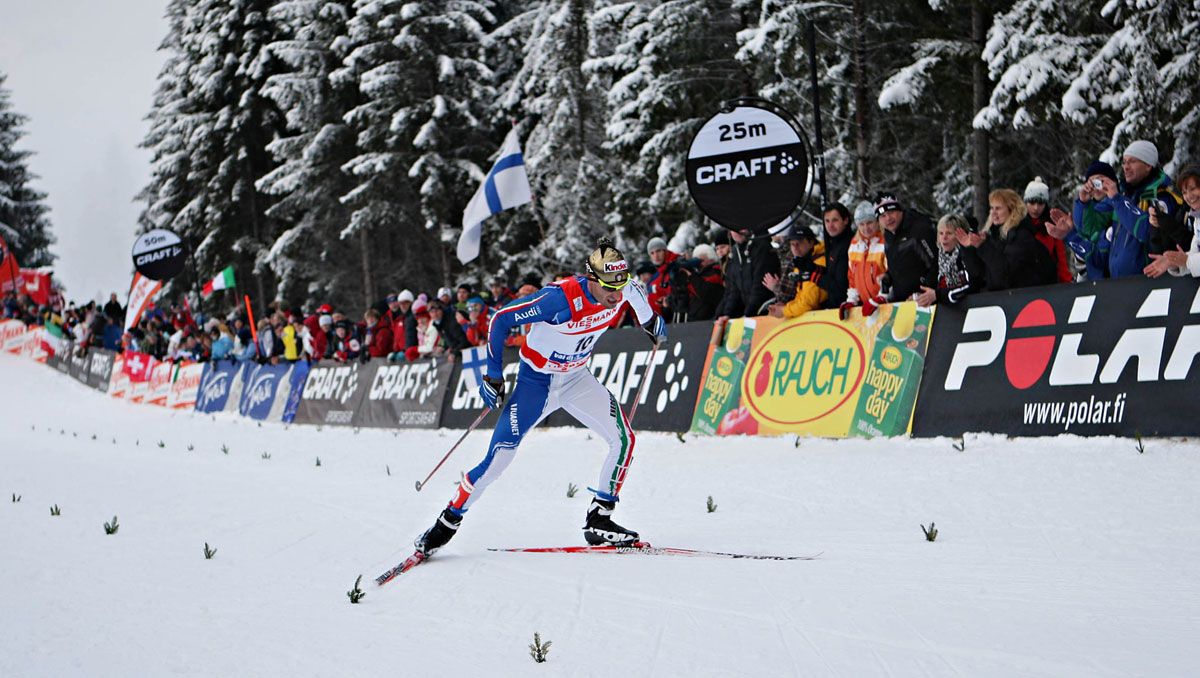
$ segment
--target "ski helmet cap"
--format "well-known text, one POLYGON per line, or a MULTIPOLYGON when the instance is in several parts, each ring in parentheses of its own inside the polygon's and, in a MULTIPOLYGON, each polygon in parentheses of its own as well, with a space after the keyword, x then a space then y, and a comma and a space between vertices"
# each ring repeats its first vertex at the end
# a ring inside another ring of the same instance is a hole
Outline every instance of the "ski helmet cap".
POLYGON ((622 289, 630 282, 630 266, 622 253, 615 247, 610 239, 601 237, 596 249, 592 252, 587 261, 587 269, 589 276, 605 287, 613 289, 622 289))

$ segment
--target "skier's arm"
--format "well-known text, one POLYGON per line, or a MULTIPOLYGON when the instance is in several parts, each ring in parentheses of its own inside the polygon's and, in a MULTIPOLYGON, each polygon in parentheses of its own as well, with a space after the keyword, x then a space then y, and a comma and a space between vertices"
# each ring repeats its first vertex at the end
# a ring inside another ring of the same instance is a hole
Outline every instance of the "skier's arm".
POLYGON ((502 361, 504 344, 513 326, 544 322, 559 324, 570 317, 570 309, 564 292, 557 286, 549 286, 522 298, 514 301, 499 311, 491 318, 488 336, 488 361, 487 376, 496 379, 502 379, 502 361))
POLYGON ((656 346, 661 344, 667 337, 666 323, 661 316, 655 313, 650 304, 645 290, 639 282, 635 280, 626 285, 624 295, 625 299, 633 309, 639 323, 650 336, 651 340, 656 346))

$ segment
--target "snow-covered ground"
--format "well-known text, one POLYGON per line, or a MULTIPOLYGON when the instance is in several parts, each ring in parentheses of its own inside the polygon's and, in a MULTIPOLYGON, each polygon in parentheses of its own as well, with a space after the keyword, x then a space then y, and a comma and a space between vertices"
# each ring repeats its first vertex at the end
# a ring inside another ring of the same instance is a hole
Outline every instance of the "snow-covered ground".
POLYGON ((468 516, 458 537, 431 562, 379 589, 369 580, 411 552, 411 542, 448 500, 459 471, 478 461, 488 434, 476 432, 421 494, 413 488, 455 439, 455 432, 399 432, 276 425, 133 405, 112 399, 23 359, 0 354, 0 676, 344 676, 390 675, 767 676, 1196 676, 1200 630, 1200 456, 1191 442, 1148 441, 1142 455, 1130 440, 968 438, 964 453, 947 441, 830 441, 744 438, 714 439, 643 433, 617 517, 655 544, 758 553, 823 555, 815 561, 775 562, 641 556, 506 554, 487 547, 578 544, 588 495, 565 496, 568 484, 591 485, 604 451, 580 429, 533 432, 508 470, 468 516), (553 643, 547 664, 534 664, 527 652, 534 632, 553 643), (367 597, 353 606, 345 594, 361 573, 367 597), (935 521, 937 542, 925 541, 920 525, 935 521), (120 528, 109 537, 101 525, 117 515, 120 528), (204 559, 205 542, 218 552, 204 559))

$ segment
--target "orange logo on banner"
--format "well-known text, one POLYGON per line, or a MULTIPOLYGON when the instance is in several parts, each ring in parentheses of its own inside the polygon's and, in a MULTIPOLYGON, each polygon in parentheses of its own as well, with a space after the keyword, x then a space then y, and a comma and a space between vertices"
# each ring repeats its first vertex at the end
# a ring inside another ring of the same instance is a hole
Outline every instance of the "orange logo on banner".
POLYGON ((786 324, 763 340, 752 353, 743 378, 743 402, 761 420, 782 427, 792 427, 821 419, 837 411, 857 393, 865 371, 866 357, 860 338, 844 325, 833 322, 807 322, 798 324, 786 324))

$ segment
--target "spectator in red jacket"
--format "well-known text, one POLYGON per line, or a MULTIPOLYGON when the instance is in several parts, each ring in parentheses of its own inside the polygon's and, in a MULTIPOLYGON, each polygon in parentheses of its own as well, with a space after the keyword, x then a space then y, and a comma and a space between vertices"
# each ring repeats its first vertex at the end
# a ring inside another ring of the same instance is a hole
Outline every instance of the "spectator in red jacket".
POLYGON ((513 292, 509 288, 506 281, 502 278, 498 277, 492 280, 489 287, 492 297, 491 309, 498 310, 502 308, 515 299, 513 292))
POLYGON ((1025 188, 1023 199, 1026 207, 1027 214, 1034 228, 1036 238, 1049 250, 1051 257, 1055 263, 1057 282, 1068 283, 1073 281, 1073 276, 1068 265, 1066 249, 1063 241, 1056 238, 1048 233, 1046 226, 1050 219, 1048 206, 1049 188, 1040 177, 1036 177, 1025 188))
POLYGON ((652 309, 658 314, 669 320, 673 314, 669 309, 664 309, 664 305, 669 304, 669 297, 671 293, 670 281, 673 267, 679 255, 668 250, 665 240, 659 237, 654 237, 648 242, 647 249, 651 262, 657 270, 647 286, 648 300, 652 309))
POLYGON ((486 305, 481 297, 473 297, 468 300, 468 324, 466 330, 467 338, 473 346, 487 345, 488 338, 489 320, 486 305))
POLYGON ((367 330, 367 352, 370 357, 386 357, 391 351, 393 344, 393 335, 391 326, 381 318, 381 314, 373 308, 367 310, 364 315, 364 319, 367 330))

